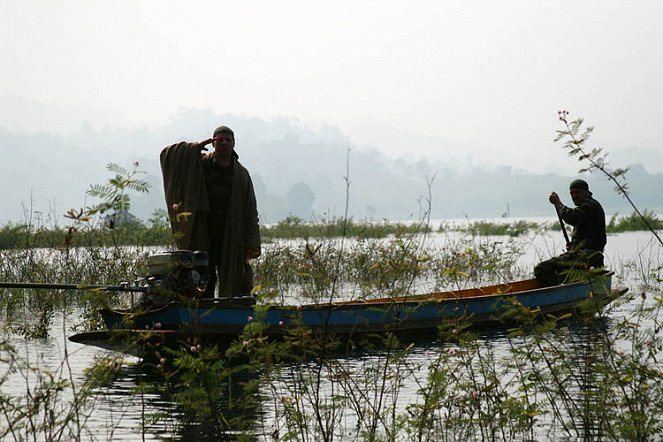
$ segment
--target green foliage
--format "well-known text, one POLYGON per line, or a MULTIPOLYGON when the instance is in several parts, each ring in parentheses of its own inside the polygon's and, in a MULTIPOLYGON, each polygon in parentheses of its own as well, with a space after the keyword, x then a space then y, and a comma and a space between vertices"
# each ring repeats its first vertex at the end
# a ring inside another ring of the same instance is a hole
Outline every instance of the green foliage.
POLYGON ((497 223, 486 221, 480 221, 472 222, 466 227, 461 227, 457 229, 475 236, 504 236, 517 237, 528 233, 532 230, 540 229, 539 223, 520 220, 513 223, 497 223))
POLYGON ((81 223, 65 228, 57 228, 35 227, 24 224, 14 225, 10 224, 0 228, 0 250, 39 248, 83 247, 92 246, 104 247, 121 246, 168 246, 174 242, 170 226, 159 222, 155 223, 151 221, 150 225, 145 225, 139 219, 116 225, 112 231, 103 227, 97 227, 81 223))
POLYGON ((109 179, 107 184, 103 185, 99 184, 91 185, 86 194, 103 200, 96 205, 89 208, 85 211, 88 215, 103 214, 107 211, 111 210, 118 214, 123 212, 128 213, 130 209, 130 197, 127 191, 133 191, 141 193, 145 193, 149 191, 149 183, 138 179, 137 175, 146 173, 138 170, 139 162, 134 162, 132 171, 114 163, 110 163, 106 166, 108 171, 116 175, 109 179))
POLYGON ((6 249, 13 248, 20 244, 24 244, 26 238, 29 234, 28 227, 25 225, 14 225, 10 223, 0 229, 0 249, 6 249))
MULTIPOLYGON (((103 228, 81 225, 77 226, 70 245, 97 245, 102 247, 116 245, 159 246, 169 247, 173 242, 173 237, 165 209, 157 209, 146 224, 139 220, 128 221, 115 226, 113 235, 103 228)), ((0 250, 34 247, 44 248, 64 246, 69 233, 69 228, 50 228, 11 223, 0 227, 0 250)), ((272 242, 282 239, 294 239, 309 238, 318 240, 340 236, 343 228, 337 224, 304 224, 291 217, 274 226, 261 226, 261 233, 263 240, 272 242)), ((494 223, 486 221, 476 221, 465 227, 452 228, 441 226, 440 232, 455 230, 479 237, 492 236, 520 237, 529 233, 547 228, 556 231, 560 230, 559 222, 555 221, 549 225, 542 225, 535 222, 519 221, 512 223, 494 223)), ((417 230, 421 227, 386 222, 378 225, 366 223, 350 223, 348 236, 353 236, 359 240, 379 239, 391 236, 400 237, 417 233, 425 233, 429 229, 417 230)), ((663 221, 657 218, 656 213, 645 210, 642 217, 634 213, 623 219, 614 214, 607 226, 607 232, 612 233, 647 230, 651 227, 656 230, 663 230, 663 221)))
POLYGON ((617 233, 629 231, 639 231, 651 229, 658 230, 663 230, 663 220, 660 220, 655 213, 646 210, 640 215, 635 212, 626 217, 619 218, 617 213, 612 216, 606 228, 607 232, 612 233, 617 233))
POLYGON ((462 240, 456 243, 452 243, 436 252, 431 262, 432 275, 436 282, 436 289, 462 289, 471 286, 479 286, 511 281, 517 279, 517 269, 515 265, 520 252, 517 243, 511 242, 491 241, 481 239, 477 241, 469 240, 462 240))
POLYGON ((261 234, 264 240, 281 239, 316 238, 321 239, 335 237, 376 238, 383 238, 389 235, 400 235, 429 232, 431 228, 417 224, 393 223, 385 221, 378 223, 357 223, 351 219, 334 219, 317 223, 306 223, 300 218, 292 215, 273 226, 261 226, 261 234))

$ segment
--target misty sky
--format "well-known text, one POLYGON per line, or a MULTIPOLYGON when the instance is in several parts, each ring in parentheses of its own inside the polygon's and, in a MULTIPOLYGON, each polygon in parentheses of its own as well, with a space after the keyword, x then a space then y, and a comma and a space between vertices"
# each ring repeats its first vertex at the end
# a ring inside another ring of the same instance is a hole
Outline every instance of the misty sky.
POLYGON ((251 1, 102 1, 0 0, 0 125, 13 130, 63 132, 77 130, 85 119, 97 127, 160 126, 180 108, 199 108, 267 119, 286 116, 307 125, 336 125, 358 145, 371 145, 388 154, 439 159, 462 159, 478 165, 503 164, 536 172, 577 170, 579 165, 552 141, 558 126, 556 111, 565 109, 596 127, 591 143, 615 153, 614 161, 644 161, 651 172, 663 172, 663 2, 608 0, 556 1, 356 1, 251 1))

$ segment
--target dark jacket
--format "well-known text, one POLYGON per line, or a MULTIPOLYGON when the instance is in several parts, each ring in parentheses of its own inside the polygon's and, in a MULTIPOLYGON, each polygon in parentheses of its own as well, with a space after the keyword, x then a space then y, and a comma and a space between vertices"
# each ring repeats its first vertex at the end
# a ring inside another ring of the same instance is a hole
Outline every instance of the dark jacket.
POLYGON ((590 196, 585 201, 575 208, 570 208, 562 205, 559 210, 562 219, 567 223, 574 226, 570 246, 572 250, 577 250, 586 249, 594 251, 603 251, 606 244, 606 231, 605 214, 601 204, 590 196))

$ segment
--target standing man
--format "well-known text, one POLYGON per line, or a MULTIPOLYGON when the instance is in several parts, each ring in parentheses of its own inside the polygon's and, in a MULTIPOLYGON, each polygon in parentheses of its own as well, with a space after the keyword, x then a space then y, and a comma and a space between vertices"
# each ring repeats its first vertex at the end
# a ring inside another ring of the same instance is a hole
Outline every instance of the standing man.
POLYGON ((567 252, 542 262, 535 266, 534 271, 535 276, 544 286, 555 285, 566 281, 572 269, 586 270, 590 267, 604 267, 603 251, 606 243, 606 232, 605 213, 600 203, 592 197, 588 184, 584 180, 576 179, 569 184, 570 194, 576 208, 566 207, 561 201, 557 193, 552 192, 549 197, 550 203, 554 205, 562 220, 574 227, 571 240, 567 247, 567 252))
POLYGON ((217 279, 219 297, 229 297, 239 294, 249 294, 253 286, 253 273, 248 260, 261 256, 261 246, 256 199, 250 173, 238 160, 238 156, 234 149, 235 145, 234 133, 228 126, 220 126, 214 130, 212 138, 197 143, 181 142, 167 147, 161 152, 160 159, 167 207, 177 248, 188 250, 203 250, 208 252, 210 277, 205 293, 205 297, 213 297, 217 279), (214 149, 211 153, 203 153, 211 142, 214 149))

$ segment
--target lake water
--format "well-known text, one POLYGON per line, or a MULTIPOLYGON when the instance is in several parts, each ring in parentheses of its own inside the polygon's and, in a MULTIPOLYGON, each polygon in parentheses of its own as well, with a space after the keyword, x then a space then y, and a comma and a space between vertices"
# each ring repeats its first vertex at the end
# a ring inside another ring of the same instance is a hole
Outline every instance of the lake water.
MULTIPOLYGON (((120 376, 108 386, 100 390, 92 409, 82 411, 82 440, 217 440, 217 436, 211 434, 204 428, 180 428, 177 422, 183 411, 159 394, 146 393, 138 396, 134 390, 145 382, 147 376, 138 359, 126 355, 126 364, 120 372, 120 376), (145 416, 159 414, 163 417, 156 423, 146 423, 145 416)), ((93 347, 70 342, 65 338, 72 334, 71 325, 77 322, 76 316, 55 315, 48 339, 24 340, 14 337, 10 338, 23 358, 41 369, 50 371, 56 379, 71 379, 75 385, 81 385, 84 379, 84 372, 96 358, 108 355, 106 351, 93 347)), ((639 269, 653 269, 660 265, 662 249, 649 232, 632 232, 609 236, 605 253, 607 265, 617 273, 614 283, 628 286, 630 290, 639 293, 644 278, 639 269)), ((416 344, 405 363, 407 369, 401 372, 400 386, 384 399, 386 403, 394 403, 398 413, 405 413, 407 405, 416 399, 429 362, 449 347, 444 343, 431 340, 416 344)), ((563 251, 564 242, 561 232, 546 232, 519 238, 494 237, 489 240, 512 241, 523 253, 516 263, 523 273, 530 272, 535 262, 563 251)), ((263 399, 256 412, 256 440, 271 440, 275 430, 281 430, 274 415, 279 400, 293 394, 288 377, 288 370, 284 370, 281 378, 262 388, 261 393, 263 399)), ((379 367, 385 355, 379 351, 340 358, 337 364, 347 373, 367 372, 372 367, 379 367)), ((27 369, 8 374, 9 378, 1 387, 3 393, 22 397, 31 385, 39 382, 35 374, 27 369)), ((508 341, 500 332, 480 335, 479 340, 486 350, 499 354, 507 352, 508 341)), ((353 426, 356 419, 356 412, 349 410, 341 411, 341 425, 347 425, 345 437, 351 440, 358 438, 353 426)), ((439 246, 460 241, 464 236, 456 233, 430 234, 428 241, 439 246)), ((576 338, 569 346, 592 345, 592 333, 579 327, 570 334, 576 338)), ((322 380, 320 390, 325 394, 340 394, 330 382, 322 380)), ((6 373, 8 361, 0 357, 0 376, 6 373)), ((66 389, 60 402, 67 403, 73 394, 66 389)), ((629 316, 629 304, 614 313, 629 316)), ((0 428, 7 424, 0 411, 0 428)), ((292 370, 293 376, 302 371, 292 370)), ((13 440, 11 433, 5 440, 13 440)), ((316 367, 311 367, 311 373, 315 373, 316 367)))

